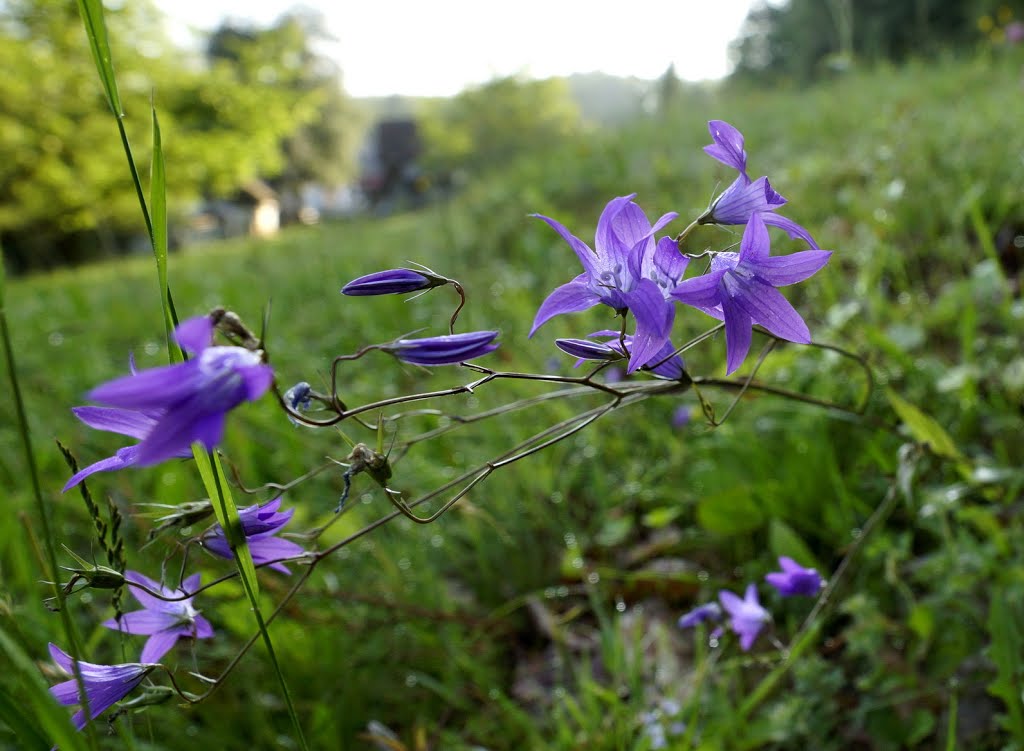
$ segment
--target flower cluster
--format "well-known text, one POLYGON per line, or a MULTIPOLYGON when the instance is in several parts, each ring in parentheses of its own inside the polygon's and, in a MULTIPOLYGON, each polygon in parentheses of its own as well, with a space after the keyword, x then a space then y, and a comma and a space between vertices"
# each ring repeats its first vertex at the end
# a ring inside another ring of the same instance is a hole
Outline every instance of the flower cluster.
POLYGON ((807 230, 775 212, 786 202, 770 185, 766 176, 753 181, 748 177, 743 135, 728 123, 713 121, 708 125, 714 142, 705 149, 708 154, 739 172, 735 180, 694 224, 745 225, 739 252, 712 252, 710 265, 701 275, 683 279, 692 258, 680 253, 678 240, 667 236, 655 241, 655 234, 678 215, 665 213, 653 225, 631 195, 615 198, 606 206, 599 219, 593 249, 553 218, 535 215, 554 229, 575 252, 585 272, 554 290, 540 306, 530 331, 531 336, 551 318, 604 304, 623 316, 631 312, 635 320, 635 333, 620 337, 618 344, 594 345, 590 350, 584 340, 559 340, 559 347, 573 355, 589 359, 628 358, 627 373, 646 367, 670 379, 675 368, 659 373, 658 369, 675 350, 669 339, 675 316, 675 302, 686 304, 725 322, 728 375, 738 369, 749 352, 752 327, 758 324, 780 339, 801 343, 812 341, 803 318, 776 289, 808 279, 828 262, 831 251, 820 250, 807 230), (770 254, 769 224, 807 242, 812 249, 779 257, 770 254))
MULTIPOLYGON (((720 621, 725 614, 729 617, 729 627, 739 638, 740 647, 744 651, 749 651, 760 632, 772 619, 771 614, 760 604, 756 584, 749 583, 742 598, 728 589, 719 592, 719 603, 712 602, 701 605, 680 617, 678 624, 680 628, 691 628, 700 623, 720 621)), ((782 571, 767 574, 764 579, 784 597, 796 595, 816 596, 822 587, 822 579, 815 569, 801 566, 791 558, 783 556, 778 559, 782 571)), ((712 633, 716 636, 721 633, 721 629, 717 629, 712 633)))

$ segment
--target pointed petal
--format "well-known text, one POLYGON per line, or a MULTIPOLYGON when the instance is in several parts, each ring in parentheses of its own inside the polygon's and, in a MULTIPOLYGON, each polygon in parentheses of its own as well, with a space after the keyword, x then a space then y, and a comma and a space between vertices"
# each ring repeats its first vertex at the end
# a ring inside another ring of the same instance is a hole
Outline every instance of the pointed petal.
MULTIPOLYGON (((805 322, 799 314, 778 290, 755 279, 737 285, 733 294, 733 301, 737 307, 742 309, 749 318, 761 325, 777 337, 793 342, 806 344, 811 342, 810 333, 805 322)), ((727 317, 727 337, 728 335, 728 315, 727 317)))
POLYGON ((194 622, 189 634, 193 638, 200 639, 211 638, 214 634, 214 629, 207 619, 201 615, 194 616, 194 622))
POLYGON ((770 239, 761 213, 755 212, 749 219, 743 233, 738 260, 740 264, 750 261, 755 261, 769 257, 770 253, 770 239))
MULTIPOLYGON (((599 218, 595 236, 595 249, 598 255, 606 254, 610 248, 618 244, 615 223, 617 217, 627 205, 631 204, 637 194, 633 193, 628 195, 614 198, 604 208, 599 218)), ((629 243, 627 247, 631 246, 635 243, 629 243)))
POLYGON ((674 238, 664 237, 658 241, 653 257, 653 264, 658 273, 667 281, 670 290, 679 284, 688 266, 690 259, 681 253, 674 238))
POLYGON ((617 251, 621 253, 622 249, 628 249, 650 236, 652 232, 651 224, 644 212, 636 203, 629 201, 612 217, 609 224, 610 236, 601 241, 596 238, 595 243, 598 254, 611 254, 617 251))
POLYGON ((562 224, 555 220, 545 216, 537 214, 531 215, 544 221, 556 231, 570 246, 575 252, 583 267, 588 274, 594 274, 598 272, 596 265, 596 255, 594 251, 582 241, 571 233, 562 224))
POLYGON ((182 582, 181 588, 186 593, 192 594, 197 590, 201 582, 201 573, 196 573, 185 578, 182 582))
POLYGON ((752 323, 751 316, 728 295, 723 295, 721 302, 724 316, 727 352, 727 375, 731 374, 740 367, 749 352, 752 336, 751 332, 752 323))
POLYGON ((52 659, 64 672, 73 675, 72 658, 53 643, 48 643, 48 649, 52 659))
POLYGON ((671 293, 671 297, 685 304, 700 308, 714 307, 720 304, 722 295, 720 287, 725 271, 713 271, 701 276, 687 279, 679 283, 671 293))
POLYGON ((829 262, 832 251, 818 250, 808 250, 781 256, 773 256, 745 262, 743 266, 761 280, 774 287, 785 286, 801 282, 813 275, 829 262))
POLYGON ((147 640, 140 657, 140 662, 145 663, 157 663, 175 644, 180 637, 180 634, 172 630, 165 630, 155 633, 147 640))
POLYGON ((117 433, 141 440, 148 434, 157 421, 156 417, 151 413, 112 407, 81 406, 72 408, 72 411, 78 419, 88 426, 94 429, 117 433))
POLYGON ((771 212, 764 214, 764 220, 766 224, 778 227, 786 231, 789 236, 795 239, 802 239, 807 242, 810 248, 815 249, 820 248, 807 230, 795 222, 787 218, 771 212))
POLYGON ((74 487, 88 477, 99 472, 120 470, 136 463, 137 446, 129 446, 121 449, 113 456, 99 461, 80 470, 71 477, 61 491, 66 493, 70 488, 74 487))
POLYGON ((713 120, 708 122, 708 128, 714 143, 704 147, 705 153, 724 164, 733 168, 745 175, 747 157, 744 147, 744 138, 741 132, 729 123, 721 120, 713 120))
POLYGON ((198 316, 179 323, 175 331, 175 339, 182 348, 193 354, 199 353, 204 349, 212 345, 214 328, 212 320, 207 316, 198 316))
POLYGON ((674 308, 671 303, 666 302, 658 285, 648 279, 642 279, 625 297, 628 305, 636 320, 636 332, 632 341, 630 360, 626 372, 631 373, 649 361, 664 345, 668 339, 674 318, 674 308))
POLYGON ((132 409, 163 409, 195 392, 202 383, 204 377, 198 367, 198 362, 194 360, 188 362, 154 368, 142 371, 135 375, 125 376, 108 382, 99 386, 89 393, 89 399, 111 406, 132 409))
POLYGON ((50 692, 61 705, 68 706, 79 704, 81 703, 76 679, 74 679, 60 683, 50 687, 50 692))
MULTIPOLYGON (((128 586, 129 591, 134 598, 147 610, 162 612, 172 609, 172 603, 150 594, 137 586, 128 586)), ((172 594, 171 590, 165 587, 159 582, 153 580, 137 571, 129 570, 125 572, 125 578, 129 583, 143 586, 155 592, 166 594, 172 594)))
POLYGON ((544 300, 537 313, 529 334, 532 337, 539 327, 555 316, 565 313, 578 312, 592 307, 600 302, 600 296, 595 293, 585 284, 580 282, 580 277, 557 288, 544 300))
POLYGON ((156 464, 170 458, 180 457, 185 452, 191 453, 190 445, 197 440, 209 449, 218 444, 223 436, 226 412, 220 411, 210 414, 197 413, 194 400, 189 400, 166 415, 153 430, 149 437, 138 445, 137 465, 142 466, 156 464))
POLYGON ((762 177, 748 185, 741 176, 729 186, 713 203, 708 216, 703 220, 705 224, 712 223, 730 225, 746 223, 751 215, 756 212, 769 210, 766 194, 767 179, 762 177))
MULTIPOLYGON (((102 625, 113 630, 128 634, 139 635, 152 635, 173 628, 178 621, 178 617, 165 611, 145 610, 140 610, 127 613, 123 613, 119 623, 115 618, 104 621, 102 625)), ((149 662, 144 657, 141 662, 149 662)))
POLYGON ((726 612, 732 615, 739 611, 743 606, 743 600, 736 594, 728 590, 721 590, 719 593, 719 598, 722 605, 726 612))
POLYGON ((266 563, 270 561, 281 560, 303 555, 306 551, 299 545, 289 540, 275 537, 270 537, 251 541, 249 546, 255 563, 266 563))

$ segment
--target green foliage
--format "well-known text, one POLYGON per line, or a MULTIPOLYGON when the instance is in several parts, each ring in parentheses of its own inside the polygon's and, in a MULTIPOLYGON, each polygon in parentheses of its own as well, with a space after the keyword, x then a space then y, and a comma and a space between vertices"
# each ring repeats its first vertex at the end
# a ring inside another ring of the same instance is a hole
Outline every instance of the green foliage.
MULTIPOLYGON (((1020 219, 1018 165, 1005 155, 1022 151, 1022 100, 1004 95, 1018 83, 1019 59, 863 71, 797 94, 726 88, 686 112, 535 150, 448 203, 391 219, 292 229, 270 243, 222 243, 169 259, 176 300, 184 317, 227 302, 252 322, 274 298, 269 350, 282 383, 317 379, 333 356, 417 327, 444 328, 448 289, 419 300, 341 299, 337 289, 345 279, 412 259, 459 278, 469 291, 467 327, 502 325, 501 367, 542 368, 553 338, 607 326, 600 310, 552 321, 542 337, 525 338, 538 299, 579 269, 570 250, 529 212, 552 215, 588 239, 604 201, 635 189, 648 211, 700 212, 715 185, 732 177, 700 153, 708 117, 725 117, 745 131, 752 173, 767 173, 791 203, 786 209, 837 254, 819 282, 788 294, 806 314, 817 341, 840 343, 870 355, 879 381, 865 421, 765 396, 745 399, 724 427, 671 427, 674 399, 616 412, 572 440, 488 480, 433 526, 391 522, 319 567, 299 598, 270 626, 279 660, 312 748, 361 748, 371 719, 389 726, 404 748, 651 748, 640 717, 668 697, 680 702, 687 729, 668 748, 1003 748, 1013 741, 1020 682, 1019 586, 1024 568, 1020 424, 1019 275, 981 240, 1020 219), (762 595, 776 622, 750 655, 674 628, 679 613, 772 571, 780 554, 812 559, 838 587, 811 629, 800 631, 812 604, 762 595), (914 473, 899 467, 898 449, 907 436, 943 445, 961 461, 925 453, 914 473), (905 489, 888 504, 889 520, 866 537, 862 530, 895 481, 905 489), (840 579, 835 568, 856 545, 859 553, 840 579), (882 385, 915 407, 894 410, 882 385)), ((166 361, 150 261, 129 260, 10 282, 7 293, 33 433, 59 436, 85 462, 112 454, 124 441, 82 428, 67 412, 90 386, 123 373, 128 349, 144 368, 166 361)), ((266 662, 252 653, 211 699, 188 710, 168 705, 117 720, 149 748, 261 748, 293 733, 266 662)), ((248 483, 292 479, 326 456, 342 458, 349 448, 337 435, 296 429, 266 400, 231 416, 225 453, 248 483)), ((93 490, 122 505, 131 566, 154 572, 185 535, 138 550, 152 524, 135 500, 176 503, 204 495, 192 474, 170 465, 94 477, 93 490)), ((544 404, 504 419, 498 428, 429 445, 393 461, 399 488, 430 487, 577 407, 544 404)), ((46 660, 42 645, 60 626, 40 605, 39 571, 28 539, 12 512, 0 520, 0 555, 9 602, 31 658, 46 660)), ((864 377, 830 352, 793 346, 773 352, 762 375, 773 384, 848 404, 862 398, 864 377)), ((224 636, 176 657, 180 668, 223 666, 254 630, 243 590, 231 585, 213 590, 201 607, 224 636)), ((459 383, 462 373, 404 371, 375 358, 343 371, 346 400, 459 383)), ((68 473, 47 440, 36 452, 61 540, 88 559, 88 516, 75 499, 54 494, 68 473)), ((285 495, 300 530, 327 521, 341 491, 340 472, 328 471, 285 495)), ((31 507, 11 405, 0 400, 0 474, 13 513, 31 507)), ((356 477, 350 510, 329 534, 332 542, 385 514, 386 502, 369 477, 356 477)), ((724 344, 714 339, 686 354, 694 373, 720 368, 724 344)), ((82 625, 110 616, 103 592, 68 605, 82 625)), ((281 599, 291 580, 260 571, 263 603, 281 599)), ((118 656, 116 641, 106 632, 90 634, 97 660, 118 656)), ((231 565, 197 554, 189 558, 208 582, 231 565)), ((693 250, 722 243, 723 231, 704 227, 693 235, 693 250)), ((469 412, 487 408, 492 397, 483 389, 461 404, 469 412)), ((720 414, 735 395, 708 392, 720 414)), ((0 676, 4 695, 19 696, 7 674, 0 676)), ((167 156, 170 185, 180 163, 167 156)), ((775 252, 797 249, 779 236, 775 252)), ((161 115, 168 147, 175 131, 161 115)))
POLYGON ((540 144, 567 143, 570 136, 581 134, 581 124, 579 112, 570 95, 567 81, 560 79, 530 80, 515 76, 494 79, 483 85, 467 89, 452 99, 427 102, 421 115, 428 165, 435 169, 462 169, 476 173, 489 173, 499 170, 514 159, 523 157, 540 144))

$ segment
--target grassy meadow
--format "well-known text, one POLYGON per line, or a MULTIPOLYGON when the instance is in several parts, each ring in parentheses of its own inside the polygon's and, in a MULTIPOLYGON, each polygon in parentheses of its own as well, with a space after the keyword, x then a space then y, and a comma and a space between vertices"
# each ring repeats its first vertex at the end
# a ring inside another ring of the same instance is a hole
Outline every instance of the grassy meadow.
MULTIPOLYGON (((287 229, 272 241, 224 241, 170 257, 170 285, 181 319, 223 304, 257 327, 269 304, 267 350, 280 382, 322 384, 333 357, 422 328, 441 334, 457 298, 446 288, 419 298, 343 298, 338 289, 355 276, 416 261, 463 282, 469 297, 461 329, 500 328, 502 348, 481 363, 504 370, 575 372, 552 342, 612 325, 605 308, 557 318, 528 340, 533 313, 550 290, 579 273, 576 256, 533 212, 553 216, 588 242, 606 201, 633 191, 650 217, 679 210, 678 233, 733 176, 702 153, 708 118, 726 119, 744 132, 752 177, 766 173, 789 202, 784 212, 836 253, 821 274, 787 293, 820 341, 859 353, 872 365, 873 384, 855 364, 826 350, 787 344, 771 354, 757 377, 770 384, 853 407, 870 387, 865 417, 766 395, 746 395, 724 426, 709 427, 692 392, 651 399, 614 412, 561 444, 495 473, 432 525, 393 520, 324 561, 270 631, 311 749, 652 749, 651 724, 662 722, 668 749, 1024 749, 1024 538, 1020 514, 1024 481, 1024 304, 1021 297, 1024 221, 1024 59, 1017 54, 854 72, 803 91, 729 89, 686 98, 675 112, 558 148, 544 147, 449 201, 406 214, 287 229), (779 554, 815 567, 838 585, 806 630, 799 630, 814 603, 761 596, 775 623, 748 654, 674 625, 683 612, 774 571, 779 554), (900 447, 947 434, 953 447, 900 447), (893 409, 901 398, 934 420, 893 409), (692 411, 688 424, 672 421, 680 406, 692 411)), ((142 368, 167 363, 153 258, 140 257, 7 281, 6 307, 38 465, 59 541, 86 559, 100 556, 79 494, 59 492, 70 473, 54 442, 60 439, 84 465, 112 454, 126 439, 84 428, 69 411, 92 386, 127 372, 129 351, 142 368)), ((258 645, 208 700, 190 708, 170 702, 98 727, 97 747, 160 750, 297 748, 276 681, 258 645)), ((11 399, 0 400, 0 474, 10 512, 0 517, 0 623, 30 656, 47 666, 46 641, 64 642, 60 619, 46 609, 38 526, 11 399)), ((232 413, 224 453, 247 487, 288 482, 350 449, 338 431, 295 428, 269 397, 232 413)), ((415 493, 430 489, 597 400, 549 401, 418 445, 395 462, 394 486, 415 493)), ((121 508, 130 569, 176 572, 184 531, 139 550, 153 524, 151 503, 176 504, 205 496, 191 463, 172 463, 91 477, 91 492, 121 508)), ((180 646, 167 657, 187 691, 202 688, 186 672, 217 675, 255 628, 242 590, 233 580, 196 599, 218 637, 180 646)), ((456 367, 423 372, 374 353, 341 369, 340 394, 350 405, 472 380, 456 367)), ((140 642, 97 625, 111 615, 109 593, 85 590, 67 603, 94 662, 133 661, 140 642)), ((343 486, 341 468, 331 468, 283 494, 299 532, 330 520, 343 486)), ((320 541, 325 547, 390 512, 382 492, 365 476, 356 476, 349 510, 320 541)), ((464 415, 550 390, 551 386, 497 382, 442 407, 464 415)), ((693 375, 724 376, 724 340, 719 336, 686 353, 693 375)), ((192 550, 188 565, 207 581, 233 570, 231 563, 192 550)), ((689 237, 691 252, 737 242, 724 228, 702 227, 689 237)), ((259 576, 267 611, 287 592, 289 578, 265 569, 259 576)), ((681 309, 674 340, 705 331, 712 319, 681 309)), ((708 388, 704 393, 721 416, 733 394, 708 388)), ((800 251, 800 245, 773 231, 773 253, 800 251)), ((376 435, 345 422, 346 436, 372 444, 376 435)), ((403 423, 402 430, 431 430, 430 415, 403 423)), ((0 722, 0 747, 23 747, 0 722)), ((0 699, 20 690, 0 672, 0 699)))

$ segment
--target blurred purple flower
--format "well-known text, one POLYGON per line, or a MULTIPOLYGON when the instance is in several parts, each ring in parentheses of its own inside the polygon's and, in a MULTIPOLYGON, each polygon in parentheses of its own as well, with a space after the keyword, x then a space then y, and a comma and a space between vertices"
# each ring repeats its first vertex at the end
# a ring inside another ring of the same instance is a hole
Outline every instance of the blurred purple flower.
MULTIPOLYGON (((141 441, 151 432, 162 415, 161 411, 144 412, 110 407, 83 406, 71 408, 76 417, 91 428, 122 434, 141 441)), ((120 449, 112 456, 81 469, 70 478, 63 488, 65 492, 96 472, 115 471, 137 464, 139 445, 132 445, 120 449)), ((185 447, 173 455, 179 458, 186 458, 192 455, 190 447, 185 447)))
POLYGON ((692 419, 694 414, 693 406, 683 405, 675 408, 671 421, 672 427, 677 429, 682 428, 689 424, 692 419))
MULTIPOLYGON (((213 629, 210 623, 193 608, 192 597, 174 600, 161 599, 137 587, 129 587, 129 591, 144 609, 122 614, 120 621, 111 618, 102 624, 106 627, 129 634, 149 636, 140 656, 140 663, 156 663, 172 648, 180 637, 200 639, 213 637, 213 629)), ((193 575, 183 580, 181 589, 169 589, 136 571, 127 571, 124 576, 127 581, 142 585, 167 597, 179 596, 196 590, 200 582, 200 574, 193 575)))
POLYGON ((803 251, 783 256, 770 256, 770 240, 761 213, 756 213, 750 217, 744 232, 739 253, 721 252, 714 256, 708 273, 681 282, 672 293, 672 297, 725 322, 727 353, 727 374, 734 372, 742 363, 750 350, 752 325, 759 324, 779 338, 798 343, 811 343, 810 333, 802 317, 776 288, 805 280, 822 268, 829 260, 832 251, 816 250, 803 251))
POLYGON ((822 578, 815 569, 802 567, 791 558, 781 555, 778 559, 782 572, 770 572, 765 576, 765 580, 778 591, 781 596, 785 597, 797 595, 816 596, 819 592, 823 583, 822 578))
POLYGON ((210 449, 221 441, 227 412, 243 402, 256 400, 270 387, 273 377, 272 369, 263 363, 260 354, 238 346, 212 346, 213 322, 206 316, 186 320, 178 326, 175 336, 181 347, 196 356, 187 362, 146 370, 102 384, 89 393, 89 398, 102 404, 136 413, 135 423, 130 428, 141 441, 127 460, 121 455, 122 465, 152 465, 169 458, 188 454, 192 443, 198 441, 210 449))
POLYGON ((714 601, 700 606, 690 611, 679 618, 678 623, 678 628, 688 628, 693 627, 702 622, 711 622, 720 620, 723 614, 720 605, 714 601))
POLYGON ((656 244, 654 234, 678 215, 674 212, 663 215, 652 226, 642 209, 633 200, 635 193, 610 200, 599 218, 593 249, 568 231, 562 224, 546 216, 536 215, 554 229, 574 250, 584 269, 584 273, 553 291, 540 306, 530 332, 530 337, 545 323, 556 315, 582 311, 601 303, 610 307, 620 314, 631 311, 636 319, 635 346, 631 351, 627 372, 631 373, 651 360, 667 341, 674 318, 674 307, 668 299, 669 293, 681 277, 688 260, 681 255, 670 237, 656 244))
POLYGON ((403 294, 428 289, 446 284, 450 281, 428 272, 422 272, 410 269, 401 268, 376 272, 358 278, 348 283, 342 288, 341 293, 350 296, 364 296, 394 294, 403 294))
POLYGON ((498 344, 492 342, 498 336, 498 331, 478 331, 459 334, 411 339, 403 339, 378 347, 407 363, 425 366, 456 364, 488 354, 498 348, 498 344))
POLYGON ((731 591, 725 590, 720 591, 719 598, 722 606, 730 617, 729 627, 740 637, 740 646, 743 651, 748 651, 761 630, 771 619, 770 614, 760 605, 755 584, 749 584, 747 588, 743 599, 731 591))
MULTIPOLYGON (((133 691, 156 666, 151 664, 133 663, 114 665, 99 665, 77 660, 81 675, 90 715, 87 721, 84 710, 77 711, 71 718, 76 728, 81 730, 89 720, 94 719, 111 706, 133 691)), ((81 704, 78 681, 72 679, 52 686, 49 690, 61 705, 70 706, 81 704)), ((74 676, 73 659, 51 642, 49 650, 53 660, 63 671, 74 676)))
POLYGON ((1018 21, 1013 21, 1004 28, 1005 40, 1007 44, 1014 45, 1024 42, 1024 22, 1018 21))
POLYGON ((739 174, 735 181, 713 201, 710 207, 698 221, 702 224, 744 225, 754 213, 764 213, 764 223, 784 229, 791 237, 803 239, 815 250, 819 247, 807 230, 788 218, 779 215, 774 212, 786 203, 786 199, 771 187, 766 176, 752 181, 746 170, 746 152, 744 148, 744 137, 735 127, 724 121, 712 120, 707 124, 714 143, 703 148, 706 153, 724 164, 737 170, 739 174))
MULTIPOLYGON (((241 524, 253 561, 257 565, 299 556, 305 552, 301 546, 289 540, 277 538, 277 533, 289 523, 294 513, 294 508, 280 513, 281 498, 279 497, 261 505, 255 505, 239 509, 238 512, 241 524)), ((223 529, 219 523, 201 538, 201 544, 212 553, 227 559, 234 558, 223 529)), ((281 562, 270 564, 270 568, 290 575, 290 570, 281 562)))

